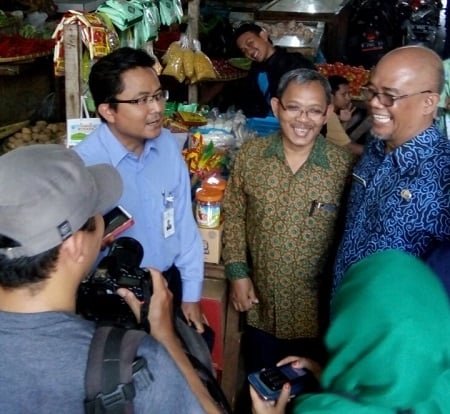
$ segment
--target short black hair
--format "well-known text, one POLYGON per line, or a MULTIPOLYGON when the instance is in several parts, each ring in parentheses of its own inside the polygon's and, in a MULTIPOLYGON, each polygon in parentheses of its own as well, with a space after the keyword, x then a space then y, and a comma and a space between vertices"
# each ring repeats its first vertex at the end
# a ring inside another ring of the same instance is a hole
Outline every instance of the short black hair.
POLYGON ((239 37, 243 34, 249 32, 259 35, 259 33, 263 31, 262 27, 254 23, 248 22, 242 24, 235 29, 233 33, 233 39, 234 43, 236 43, 239 37))
MULTIPOLYGON (((121 47, 96 61, 92 67, 89 77, 89 88, 96 107, 97 109, 101 103, 107 103, 111 100, 114 100, 116 95, 123 91, 124 86, 121 77, 124 72, 138 67, 153 68, 156 60, 143 49, 127 47, 121 47)), ((118 105, 112 102, 110 106, 115 109, 118 105)))
POLYGON ((349 80, 342 76, 338 75, 333 75, 328 77, 328 80, 330 84, 332 90, 333 96, 335 92, 339 90, 340 85, 348 85, 350 84, 349 80))

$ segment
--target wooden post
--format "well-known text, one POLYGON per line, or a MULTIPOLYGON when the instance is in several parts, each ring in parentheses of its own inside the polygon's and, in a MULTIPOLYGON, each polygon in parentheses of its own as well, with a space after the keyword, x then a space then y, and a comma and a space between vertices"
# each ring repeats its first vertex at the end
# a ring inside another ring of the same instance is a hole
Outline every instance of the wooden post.
POLYGON ((75 24, 66 24, 63 29, 64 49, 65 84, 66 118, 67 119, 76 118, 80 118, 81 108, 82 84, 81 77, 82 51, 82 44, 79 26, 75 24))
MULTIPOLYGON (((198 39, 199 35, 199 16, 200 0, 190 0, 188 4, 188 23, 189 31, 188 35, 189 35, 191 39, 198 39)), ((194 103, 198 102, 198 85, 188 85, 188 103, 194 103)))

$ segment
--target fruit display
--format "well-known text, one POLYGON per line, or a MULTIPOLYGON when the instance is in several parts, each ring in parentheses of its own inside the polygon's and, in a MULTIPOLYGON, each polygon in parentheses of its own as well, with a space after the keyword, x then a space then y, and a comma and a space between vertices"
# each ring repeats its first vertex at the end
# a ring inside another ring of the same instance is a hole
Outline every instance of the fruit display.
POLYGON ((360 95, 360 88, 366 84, 369 80, 370 71, 361 66, 354 66, 346 65, 340 62, 332 64, 328 63, 322 63, 316 65, 317 70, 325 76, 328 77, 333 75, 337 75, 341 76, 345 78, 349 81, 350 85, 350 93, 354 98, 358 98, 360 95))
POLYGON ((33 144, 54 143, 63 144, 66 136, 66 125, 64 122, 54 123, 48 123, 43 120, 39 120, 33 125, 24 125, 20 130, 9 136, 2 139, 1 152, 4 153, 19 147, 33 144))

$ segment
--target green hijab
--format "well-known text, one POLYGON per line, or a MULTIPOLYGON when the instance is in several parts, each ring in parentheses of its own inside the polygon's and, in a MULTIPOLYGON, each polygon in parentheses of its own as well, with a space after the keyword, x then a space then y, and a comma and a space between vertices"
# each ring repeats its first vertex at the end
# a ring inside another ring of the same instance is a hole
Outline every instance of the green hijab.
POLYGON ((410 409, 416 414, 450 413, 450 311, 449 300, 440 282, 431 270, 418 259, 403 252, 391 250, 373 254, 352 266, 345 276, 332 304, 333 319, 326 336, 326 344, 331 357, 320 381, 324 390, 322 394, 300 396, 293 403, 293 413, 374 414, 394 413, 410 409))

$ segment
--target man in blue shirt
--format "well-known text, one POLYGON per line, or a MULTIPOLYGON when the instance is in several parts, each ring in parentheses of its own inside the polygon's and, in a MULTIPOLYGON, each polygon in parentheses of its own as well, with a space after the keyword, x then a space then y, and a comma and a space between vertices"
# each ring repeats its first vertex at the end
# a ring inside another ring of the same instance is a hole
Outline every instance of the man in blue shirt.
POLYGON ((433 122, 444 80, 443 66, 440 57, 430 49, 419 46, 406 46, 391 51, 382 58, 373 70, 369 84, 363 91, 372 121, 372 132, 375 138, 368 146, 355 168, 344 232, 335 263, 334 288, 338 286, 344 274, 352 264, 374 252, 394 248, 403 250, 423 259, 432 256, 433 249, 450 239, 450 141, 444 137, 433 122))
POLYGON ((141 265, 166 271, 175 265, 181 274, 182 288, 182 310, 188 321, 194 323, 199 332, 203 331, 202 316, 199 303, 201 298, 204 271, 202 242, 192 211, 190 181, 186 165, 174 136, 162 126, 165 103, 168 93, 162 89, 157 75, 153 68, 154 60, 144 51, 125 47, 117 50, 99 60, 93 65, 89 78, 89 87, 102 123, 96 130, 75 148, 86 164, 107 163, 113 165, 119 172, 124 183, 124 191, 119 203, 133 216, 135 224, 120 235, 136 238, 142 245, 145 253, 141 265))

